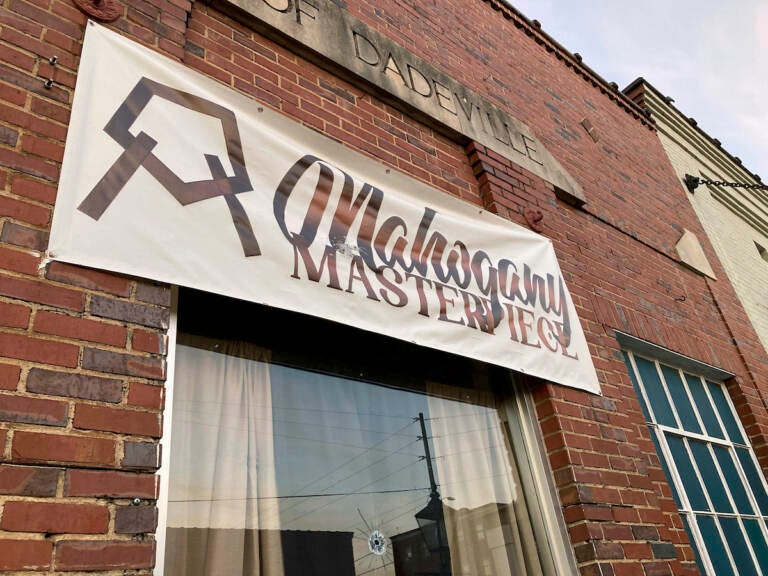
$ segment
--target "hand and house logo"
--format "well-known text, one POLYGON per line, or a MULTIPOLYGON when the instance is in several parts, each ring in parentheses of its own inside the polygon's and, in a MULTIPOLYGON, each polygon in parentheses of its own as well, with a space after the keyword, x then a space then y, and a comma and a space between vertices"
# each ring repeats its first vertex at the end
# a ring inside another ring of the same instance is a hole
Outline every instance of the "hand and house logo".
POLYGON ((225 199, 246 257, 261 255, 260 249, 249 219, 236 194, 253 190, 245 166, 241 141, 235 115, 231 110, 201 97, 175 89, 143 77, 132 90, 106 125, 104 131, 123 147, 124 151, 107 171, 78 207, 80 211, 96 220, 100 218, 138 168, 142 166, 183 206, 221 196, 225 199), (129 130, 150 101, 155 96, 196 112, 214 117, 221 122, 228 158, 235 176, 228 176, 219 157, 215 155, 204 154, 211 174, 211 180, 185 182, 152 152, 158 143, 143 131, 134 136, 129 130))

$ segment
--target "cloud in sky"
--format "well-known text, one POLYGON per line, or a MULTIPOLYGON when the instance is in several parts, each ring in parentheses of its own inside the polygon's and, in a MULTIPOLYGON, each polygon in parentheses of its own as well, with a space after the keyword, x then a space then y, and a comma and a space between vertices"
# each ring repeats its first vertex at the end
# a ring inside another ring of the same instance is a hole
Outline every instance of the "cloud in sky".
POLYGON ((580 52, 585 63, 606 79, 623 87, 641 75, 664 94, 675 98, 675 104, 684 114, 696 118, 699 126, 711 136, 719 139, 730 153, 741 158, 748 169, 761 175, 768 183, 768 0, 740 0, 726 3, 721 0, 646 0, 640 3, 623 0, 509 0, 513 5, 529 18, 539 20, 544 30, 572 52, 580 52))

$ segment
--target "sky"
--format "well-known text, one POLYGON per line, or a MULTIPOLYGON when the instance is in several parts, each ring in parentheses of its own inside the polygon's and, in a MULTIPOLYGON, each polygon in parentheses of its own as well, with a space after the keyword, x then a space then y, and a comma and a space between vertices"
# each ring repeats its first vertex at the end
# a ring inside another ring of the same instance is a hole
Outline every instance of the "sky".
POLYGON ((699 127, 712 137, 720 140, 727 151, 742 160, 745 167, 768 183, 768 0, 549 0, 508 0, 527 17, 541 22, 542 29, 570 51, 580 53, 585 63, 609 82, 616 82, 622 89, 641 75, 663 94, 674 98, 674 105, 687 116, 695 118, 699 127))

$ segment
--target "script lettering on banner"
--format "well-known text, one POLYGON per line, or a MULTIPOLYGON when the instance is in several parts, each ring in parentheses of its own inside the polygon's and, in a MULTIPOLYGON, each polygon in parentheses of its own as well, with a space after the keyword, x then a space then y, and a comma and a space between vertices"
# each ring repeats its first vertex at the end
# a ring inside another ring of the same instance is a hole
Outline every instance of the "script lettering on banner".
POLYGON ((431 347, 493 363, 573 387, 600 392, 587 344, 550 240, 411 179, 295 123, 249 99, 92 23, 87 30, 50 242, 51 258, 194 288, 313 315, 431 347))

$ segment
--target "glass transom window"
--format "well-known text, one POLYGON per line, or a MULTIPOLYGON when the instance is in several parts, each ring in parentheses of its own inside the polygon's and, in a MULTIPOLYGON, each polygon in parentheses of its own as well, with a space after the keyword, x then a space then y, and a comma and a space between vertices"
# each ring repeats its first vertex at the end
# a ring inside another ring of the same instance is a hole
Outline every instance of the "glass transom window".
POLYGON ((558 572, 552 550, 552 529, 547 536, 529 460, 536 447, 518 445, 523 437, 519 401, 509 372, 451 355, 415 347, 319 320, 240 303, 234 316, 221 308, 189 305, 194 315, 183 321, 184 303, 182 299, 176 352, 164 564, 164 575, 364 576, 553 575, 558 572), (275 328, 288 321, 301 339, 275 328))
POLYGON ((672 487, 674 497, 695 551, 700 570, 711 576, 768 576, 768 532, 765 527, 768 516, 768 494, 764 477, 724 385, 691 372, 681 370, 631 352, 625 352, 624 356, 664 469, 672 487))

